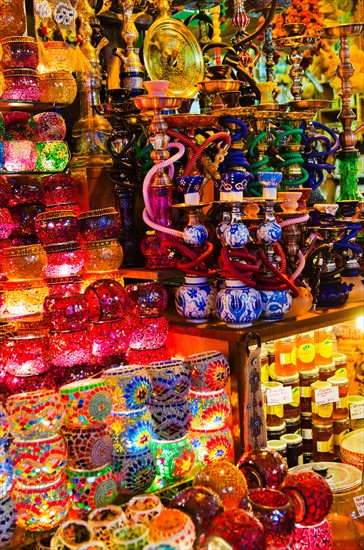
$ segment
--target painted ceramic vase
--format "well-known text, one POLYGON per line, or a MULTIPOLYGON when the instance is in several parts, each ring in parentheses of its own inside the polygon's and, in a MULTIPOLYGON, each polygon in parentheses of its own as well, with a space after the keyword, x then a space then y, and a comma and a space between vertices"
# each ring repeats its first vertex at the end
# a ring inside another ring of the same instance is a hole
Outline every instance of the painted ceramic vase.
POLYGON ((189 430, 188 438, 196 455, 196 461, 200 464, 206 465, 219 460, 230 460, 233 456, 233 440, 231 431, 228 426, 225 426, 218 430, 189 430))
POLYGON ((155 433, 158 438, 167 440, 176 439, 183 437, 187 434, 189 427, 191 415, 188 400, 184 399, 173 403, 157 403, 153 401, 150 402, 149 407, 151 414, 155 433))
POLYGON ((190 473, 195 463, 195 454, 186 436, 175 440, 168 440, 152 439, 150 447, 156 459, 156 473, 164 480, 174 480, 182 478, 190 473))
POLYGON ((117 484, 118 492, 123 495, 128 495, 133 496, 145 492, 152 484, 156 474, 156 461, 154 456, 149 448, 136 454, 131 453, 123 454, 114 453, 112 458, 113 470, 117 484))
POLYGON ((152 397, 153 403, 173 403, 186 397, 190 388, 190 376, 189 367, 181 360, 175 359, 175 360, 155 362, 148 365, 147 370, 152 382, 152 397))
POLYGON ((226 279, 226 288, 219 291, 216 298, 216 310, 217 316, 231 328, 241 328, 249 326, 261 316, 262 308, 262 303, 260 293, 253 288, 246 286, 238 280, 232 279, 226 279))
POLYGON ((200 246, 204 245, 208 237, 208 232, 205 226, 201 224, 195 225, 188 225, 184 228, 183 233, 183 239, 185 243, 194 246, 200 246))
POLYGON ((27 530, 36 531, 50 530, 56 527, 64 520, 67 515, 70 504, 70 496, 65 477, 61 476, 55 483, 28 486, 18 482, 14 486, 12 495, 15 503, 15 508, 17 515, 17 525, 27 530))
POLYGON ((130 348, 136 350, 157 349, 165 345, 168 336, 169 326, 166 317, 163 315, 156 317, 146 317, 142 318, 134 317, 131 320, 131 327, 130 348))
POLYGON ((67 444, 68 456, 68 465, 76 469, 83 470, 92 470, 101 468, 111 462, 113 447, 113 443, 112 434, 110 428, 103 425, 80 429, 78 428, 63 427, 62 434, 67 444))
POLYGON ((0 499, 0 547, 6 546, 6 544, 10 542, 14 535, 16 526, 16 518, 15 505, 13 499, 8 495, 3 495, 0 499))
POLYGON ((248 485, 249 489, 264 487, 268 487, 274 489, 278 489, 288 472, 287 462, 282 457, 279 453, 268 450, 262 450, 252 449, 245 452, 240 458, 237 463, 238 467, 244 475, 248 485))
POLYGON ((112 393, 114 411, 126 412, 139 410, 144 408, 148 403, 152 392, 152 384, 150 376, 146 368, 140 365, 126 365, 109 369, 103 371, 102 376, 106 382, 112 393))
POLYGON ((104 543, 105 547, 111 550, 114 550, 112 538, 113 531, 127 524, 127 519, 121 507, 114 505, 110 505, 104 507, 98 508, 89 513, 88 522, 92 529, 96 540, 104 543))
POLYGON ((104 423, 111 411, 112 405, 112 400, 111 391, 107 386, 106 381, 101 378, 88 378, 62 386, 59 390, 60 395, 66 410, 66 424, 72 427, 77 427, 81 428, 104 423))
POLYGON ((331 550, 333 536, 330 524, 325 518, 323 521, 318 524, 310 526, 304 526, 297 523, 293 534, 293 541, 295 550, 331 550))
POLYGON ((240 222, 235 222, 233 223, 229 223, 224 230, 223 235, 223 240, 225 244, 231 248, 242 248, 248 243, 250 236, 249 230, 246 225, 240 222))
POLYGON ((318 299, 317 304, 318 307, 329 308, 333 307, 337 308, 343 305, 347 302, 349 297, 349 292, 353 289, 354 285, 343 282, 331 283, 326 283, 323 281, 321 281, 318 299))
POLYGON ((115 550, 142 550, 146 545, 148 541, 149 530, 147 526, 143 524, 132 526, 126 526, 118 529, 113 532, 112 538, 115 550))
POLYGON ((165 509, 149 523, 149 540, 152 542, 162 542, 171 543, 181 550, 192 550, 194 542, 196 538, 196 532, 195 527, 190 516, 179 510, 175 509, 165 509))
POLYGON ((148 282, 146 283, 139 283, 131 284, 126 286, 126 291, 128 298, 129 306, 132 310, 133 314, 138 317, 156 317, 163 315, 168 303, 168 296, 165 288, 162 284, 153 282, 148 282))
POLYGON ((210 463, 196 475, 193 481, 193 487, 202 486, 210 488, 218 494, 225 509, 226 510, 238 508, 242 501, 247 496, 248 488, 244 476, 235 465, 225 460, 210 463))
POLYGON ((111 464, 107 465, 102 468, 95 470, 79 470, 69 467, 66 471, 69 483, 72 493, 72 508, 77 511, 84 513, 113 503, 117 496, 117 487, 111 464))
POLYGON ((138 453, 148 448, 154 431, 150 413, 146 407, 142 409, 129 411, 125 412, 113 411, 109 417, 108 422, 111 428, 113 435, 113 447, 115 452, 119 454, 132 453, 138 453))
POLYGON ((148 525, 153 518, 157 516, 163 511, 164 507, 160 499, 157 495, 149 494, 134 496, 128 501, 125 510, 125 515, 127 520, 131 525, 142 524, 148 525))
POLYGON ((263 526, 259 520, 244 510, 238 509, 236 510, 230 510, 223 512, 213 519, 206 532, 206 539, 205 546, 206 550, 213 550, 226 543, 229 549, 236 550, 265 550, 266 546, 265 541, 265 534, 263 526))
POLYGON ((257 230, 257 236, 262 243, 267 244, 271 244, 277 241, 281 238, 282 234, 282 230, 280 226, 277 222, 273 221, 267 221, 260 224, 257 230))
POLYGON ((203 392, 218 391, 224 388, 229 379, 230 373, 230 368, 226 357, 219 351, 214 350, 212 351, 202 352, 190 355, 183 360, 190 369, 191 377, 191 390, 203 392))
POLYGON ((229 396, 226 391, 223 389, 216 392, 210 392, 206 393, 200 392, 190 391, 188 398, 191 414, 191 429, 198 429, 205 430, 220 429, 225 426, 227 420, 230 414, 231 409, 229 396))
POLYGON ((214 286, 209 284, 206 277, 190 277, 186 276, 184 285, 183 285, 177 289, 175 297, 175 304, 177 312, 187 320, 187 321, 195 323, 204 323, 214 314, 216 293, 214 286))
POLYGON ((56 435, 46 439, 25 441, 14 439, 11 444, 10 451, 14 466, 14 473, 18 481, 27 485, 54 483, 64 471, 67 463, 67 450, 64 439, 60 435, 56 435))
POLYGON ((285 314, 289 311, 292 305, 292 296, 289 290, 261 290, 260 293, 261 297, 262 307, 261 319, 268 320, 272 321, 281 320, 285 314))

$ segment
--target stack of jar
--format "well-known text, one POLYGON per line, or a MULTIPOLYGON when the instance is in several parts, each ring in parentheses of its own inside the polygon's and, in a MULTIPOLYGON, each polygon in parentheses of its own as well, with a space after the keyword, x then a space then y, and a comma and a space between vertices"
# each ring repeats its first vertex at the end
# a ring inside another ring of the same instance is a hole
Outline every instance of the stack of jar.
POLYGON ((125 366, 121 365, 104 371, 102 375, 112 393, 113 399, 113 408, 108 421, 112 431, 113 439, 113 470, 116 478, 118 491, 123 495, 135 495, 148 489, 155 477, 156 471, 155 459, 151 451, 151 439, 153 435, 153 426, 148 406, 152 390, 152 384, 150 376, 144 367, 137 365, 131 365, 125 366))
POLYGON ((191 389, 189 393, 189 400, 192 419, 189 435, 193 448, 196 453, 197 462, 202 466, 218 460, 230 460, 232 453, 232 435, 228 422, 231 411, 229 396, 225 389, 230 377, 230 368, 226 357, 219 351, 213 350, 190 355, 184 359, 190 370, 191 376, 191 389))
POLYGON ((112 440, 106 422, 112 410, 112 396, 105 380, 101 378, 86 378, 63 386, 58 390, 66 412, 64 434, 67 443, 68 453, 67 477, 72 493, 72 509, 82 513, 88 512, 96 508, 110 504, 114 501, 117 495, 117 488, 111 464, 112 440))

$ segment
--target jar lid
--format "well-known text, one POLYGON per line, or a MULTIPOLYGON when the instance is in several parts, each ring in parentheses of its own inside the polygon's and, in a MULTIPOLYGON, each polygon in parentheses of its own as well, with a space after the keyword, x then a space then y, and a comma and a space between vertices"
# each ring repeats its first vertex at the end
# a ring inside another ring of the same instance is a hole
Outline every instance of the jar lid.
POLYGON ((350 418, 348 415, 347 417, 342 419, 334 420, 333 424, 335 428, 335 425, 346 424, 348 422, 350 422, 350 418))
POLYGON ((301 412, 301 417, 313 418, 312 417, 312 412, 307 412, 303 411, 305 412, 301 412))
POLYGON ((362 474, 361 470, 352 465, 333 462, 321 462, 319 463, 310 463, 297 466, 290 468, 289 472, 295 474, 301 471, 314 471, 313 466, 320 464, 323 470, 327 470, 327 474, 325 478, 334 494, 337 494, 350 491, 360 487, 362 480, 362 474))
POLYGON ((347 361, 347 355, 343 353, 339 352, 334 352, 332 355, 333 360, 336 365, 338 365, 345 364, 347 361))
POLYGON ((328 364, 322 365, 318 365, 319 370, 320 372, 322 371, 331 370, 335 368, 335 363, 334 361, 328 364))
POLYGON ((290 418, 286 418, 285 421, 287 425, 290 424, 290 425, 295 423, 300 422, 300 415, 296 416, 298 417, 290 418))
POLYGON ((276 426, 267 426, 267 431, 272 432, 276 432, 280 431, 284 429, 286 429, 286 423, 284 420, 284 422, 276 426))
POLYGON ((329 380, 326 380, 332 384, 332 385, 337 386, 344 386, 348 384, 348 378, 339 376, 333 376, 327 379, 329 380))
POLYGON ((299 381, 299 376, 298 372, 289 376, 280 376, 274 375, 274 380, 280 382, 284 383, 297 382, 299 381))
POLYGON ((314 422, 313 424, 313 428, 324 429, 332 430, 333 428, 333 423, 327 424, 321 424, 314 422))
POLYGON ((102 216, 105 215, 117 215, 118 213, 115 208, 111 207, 110 207, 99 209, 83 212, 79 215, 79 219, 85 219, 102 216))
POLYGON ((287 443, 280 439, 276 439, 278 440, 268 440, 267 443, 267 448, 273 451, 285 450, 287 447, 287 443))
POLYGON ((311 377, 315 375, 319 375, 319 369, 320 368, 316 367, 314 369, 307 371, 299 371, 299 377, 302 378, 307 378, 311 377))
POLYGON ((17 42, 28 43, 36 44, 36 39, 32 37, 28 36, 11 36, 1 39, 0 42, 1 44, 5 44, 13 42, 17 42))
POLYGON ((292 445, 296 445, 301 444, 303 439, 301 435, 297 434, 284 434, 279 438, 287 444, 287 446, 292 445))
POLYGON ((331 382, 318 380, 319 381, 316 381, 311 384, 311 388, 315 389, 322 389, 331 387, 333 385, 330 383, 331 382))

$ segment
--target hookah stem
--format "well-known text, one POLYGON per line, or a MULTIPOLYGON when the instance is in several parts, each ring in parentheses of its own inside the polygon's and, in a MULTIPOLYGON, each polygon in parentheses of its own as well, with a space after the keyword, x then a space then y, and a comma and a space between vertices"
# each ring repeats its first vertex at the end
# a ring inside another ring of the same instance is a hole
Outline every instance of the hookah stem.
MULTIPOLYGON (((250 164, 250 171, 254 177, 258 171, 268 172, 273 171, 273 168, 269 166, 269 157, 263 154, 262 159, 250 164)), ((258 143, 266 138, 267 136, 266 132, 263 131, 253 138, 248 148, 248 153, 251 157, 256 158, 255 149, 258 143)), ((257 180, 249 183, 248 188, 250 194, 257 197, 261 196, 262 194, 259 190, 261 186, 257 180)))
POLYGON ((196 162, 200 157, 202 153, 206 148, 207 146, 216 141, 221 140, 225 141, 226 147, 229 147, 231 143, 231 139, 230 135, 225 132, 218 132, 215 134, 210 136, 199 146, 197 148, 194 152, 191 158, 188 162, 183 174, 185 176, 189 176, 196 162))
MULTIPOLYGON (((281 143, 286 137, 297 136, 297 142, 301 143, 303 131, 302 128, 293 128, 287 124, 282 124, 283 132, 278 132, 275 130, 271 130, 275 138, 274 144, 278 149, 281 145, 281 143)), ((284 160, 276 165, 278 169, 282 169, 293 164, 299 164, 301 165, 305 162, 300 152, 285 152, 280 154, 280 155, 284 160)), ((293 186, 291 185, 299 186, 304 184, 309 179, 309 175, 306 169, 301 166, 302 176, 294 181, 282 179, 280 183, 283 186, 293 186)))

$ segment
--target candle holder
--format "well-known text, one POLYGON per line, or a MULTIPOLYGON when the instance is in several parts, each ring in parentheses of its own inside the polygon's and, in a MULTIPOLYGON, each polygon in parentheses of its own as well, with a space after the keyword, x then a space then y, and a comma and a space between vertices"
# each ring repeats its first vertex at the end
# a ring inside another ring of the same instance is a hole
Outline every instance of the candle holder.
POLYGON ((2 495, 0 499, 0 546, 6 546, 10 542, 14 535, 16 527, 16 518, 15 505, 13 499, 8 495, 2 495))
POLYGON ((3 255, 2 268, 8 280, 22 280, 32 278, 40 279, 44 276, 47 263, 47 257, 43 247, 40 245, 34 244, 36 245, 29 245, 4 248, 3 255))
POLYGON ((223 389, 216 392, 196 392, 191 390, 188 398, 192 417, 191 420, 191 429, 204 430, 220 429, 224 427, 231 411, 230 401, 229 396, 226 391, 223 389))
POLYGON ((195 454, 189 441, 187 436, 172 440, 164 440, 152 438, 150 447, 156 459, 156 472, 163 482, 180 479, 188 475, 194 466, 195 464, 195 454))
POLYGON ((111 320, 99 321, 91 322, 90 327, 90 337, 92 341, 92 353, 96 363, 105 367, 122 363, 124 354, 128 351, 130 339, 130 321, 121 319, 113 319, 111 320))
POLYGON ((110 428, 101 425, 99 426, 92 426, 88 428, 73 428, 64 426, 62 432, 67 444, 68 456, 68 465, 79 470, 93 470, 101 468, 111 462, 113 447, 113 442, 110 428))
POLYGON ((32 376, 41 374, 49 369, 48 337, 41 335, 28 335, 22 336, 15 336, 9 337, 7 342, 8 350, 7 359, 5 368, 8 373, 14 376, 32 376))
POLYGON ((211 489, 217 493, 220 498, 225 510, 237 508, 241 503, 243 499, 247 496, 248 490, 247 484, 244 476, 237 467, 226 460, 210 463, 194 477, 193 484, 194 487, 202 485, 211 489))
POLYGON ((90 241, 84 244, 84 252, 85 262, 84 266, 85 272, 98 272, 100 273, 118 270, 122 263, 124 254, 118 239, 109 239, 105 240, 90 241))
POLYGON ((61 368, 70 368, 83 365, 88 365, 92 358, 92 342, 87 327, 79 330, 55 331, 50 331, 49 338, 50 362, 54 367, 61 368))
POLYGON ((66 424, 71 427, 88 427, 92 425, 98 425, 104 422, 111 412, 112 404, 111 390, 107 386, 105 380, 98 378, 85 379, 62 386, 59 390, 60 395, 66 410, 66 424))
POLYGON ((102 375, 112 392, 114 411, 123 412, 127 412, 144 409, 148 403, 152 392, 152 384, 150 376, 146 368, 138 365, 125 365, 108 369, 103 371, 102 375))
POLYGON ((136 453, 130 453, 122 454, 114 452, 112 461, 113 465, 113 470, 117 484, 119 494, 133 496, 145 492, 152 484, 156 474, 156 460, 151 450, 148 448, 143 451, 136 453))
POLYGON ((152 386, 152 398, 153 404, 172 404, 177 401, 181 401, 187 396, 190 386, 190 376, 189 367, 181 360, 176 359, 174 360, 157 362, 148 364, 147 370, 151 378, 152 386))
POLYGON ((122 527, 114 531, 112 538, 114 545, 115 550, 141 550, 145 547, 148 540, 149 530, 147 526, 143 524, 138 524, 140 525, 122 527))
POLYGON ((61 141, 65 140, 67 130, 65 121, 61 115, 55 112, 45 112, 34 115, 35 131, 35 141, 39 142, 56 141, 61 141))
POLYGON ((125 412, 113 411, 107 421, 111 428, 113 435, 113 442, 114 451, 119 454, 138 453, 148 448, 153 434, 153 425, 151 419, 151 415, 146 407, 139 410, 125 412))
POLYGON ((213 350, 214 351, 202 352, 187 356, 184 361, 189 366, 191 373, 191 389, 195 391, 217 391, 223 389, 228 382, 230 374, 230 368, 227 359, 221 352, 213 350))
POLYGON ((162 315, 158 317, 132 318, 131 323, 132 327, 131 331, 130 346, 131 350, 139 350, 158 349, 165 346, 169 330, 169 326, 166 317, 162 315))
POLYGON ((194 542, 196 538, 196 532, 194 524, 190 516, 180 510, 171 508, 164 510, 149 523, 149 541, 157 543, 170 543, 181 550, 192 550, 194 542))
POLYGON ((81 513, 88 512, 92 510, 112 504, 117 496, 117 487, 111 465, 107 465, 102 468, 95 470, 79 470, 69 467, 66 471, 68 479, 72 492, 72 509, 81 513))
POLYGON ((90 318, 89 307, 87 299, 83 294, 79 293, 77 294, 69 294, 65 295, 59 294, 54 294, 45 298, 43 309, 43 317, 53 331, 71 331, 80 330, 86 328, 90 318))
POLYGON ((232 433, 229 426, 225 425, 224 427, 218 430, 189 430, 188 438, 196 455, 196 463, 206 465, 219 460, 230 460, 233 455, 233 444, 232 433))
POLYGON ((96 540, 104 543, 106 548, 113 550, 114 548, 112 537, 113 531, 127 524, 127 519, 125 514, 119 506, 111 505, 93 510, 88 517, 88 523, 91 527, 94 533, 96 540))
POLYGON ((164 507, 159 497, 156 495, 150 494, 152 495, 139 495, 130 499, 126 505, 125 514, 128 521, 131 525, 142 524, 148 525, 153 518, 157 516, 163 511, 164 507))
POLYGON ((216 518, 213 518, 211 523, 207 529, 205 546, 206 550, 213 550, 218 547, 217 545, 226 543, 230 548, 237 548, 241 547, 245 550, 262 550, 266 548, 265 541, 265 534, 264 529, 260 521, 252 515, 241 509, 231 510, 220 513, 216 518))

